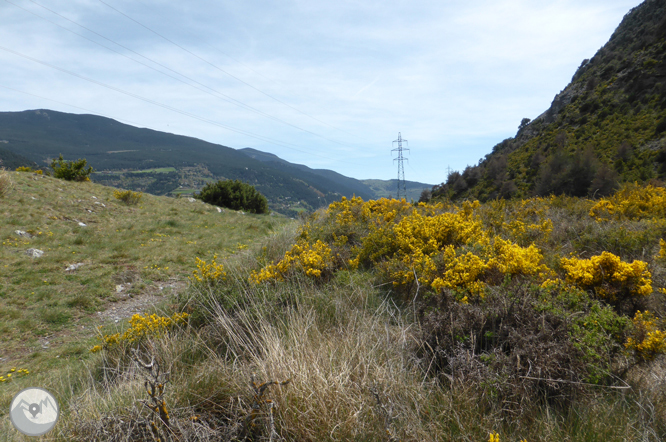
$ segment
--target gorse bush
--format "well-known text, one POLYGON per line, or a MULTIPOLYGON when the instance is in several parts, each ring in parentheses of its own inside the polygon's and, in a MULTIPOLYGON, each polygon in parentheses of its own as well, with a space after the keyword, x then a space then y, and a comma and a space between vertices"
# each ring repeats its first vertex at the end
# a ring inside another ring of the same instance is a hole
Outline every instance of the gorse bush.
POLYGON ((253 271, 250 279, 253 283, 258 284, 265 281, 274 280, 283 280, 291 273, 297 270, 302 271, 308 276, 319 278, 334 266, 330 247, 321 241, 311 245, 304 241, 300 241, 291 248, 277 264, 271 264, 261 269, 259 272, 253 271))
POLYGON ((197 257, 195 259, 197 267, 197 270, 193 271, 193 275, 190 278, 190 280, 202 283, 215 283, 225 281, 227 276, 223 264, 219 264, 215 261, 217 260, 217 255, 214 255, 210 263, 197 257))
POLYGON ((86 168, 87 162, 85 159, 79 159, 75 161, 65 161, 61 153, 59 157, 60 158, 52 160, 50 167, 53 169, 55 178, 57 178, 69 181, 90 181, 89 177, 94 171, 92 167, 90 166, 86 168))
POLYGON ((195 194, 195 197, 207 203, 235 210, 242 210, 259 214, 269 213, 267 199, 262 195, 252 186, 237 180, 221 180, 215 183, 209 183, 204 186, 199 194, 195 194))
POLYGON ((21 166, 16 169, 17 172, 33 172, 39 175, 43 175, 43 171, 41 169, 33 170, 32 167, 25 166, 21 166))
POLYGON ((589 215, 598 220, 603 220, 611 218, 622 219, 635 219, 658 218, 662 219, 666 218, 666 189, 662 187, 655 187, 651 185, 644 186, 640 186, 636 184, 628 184, 611 197, 599 200, 590 210, 589 215))
POLYGON ((142 193, 138 192, 134 192, 130 190, 120 191, 122 190, 114 190, 114 197, 128 205, 135 205, 139 203, 142 197, 142 193))
MULTIPOLYGON (((569 383, 605 382, 618 367, 627 350, 632 350, 635 363, 666 351, 663 333, 655 323, 644 323, 629 316, 653 294, 653 281, 648 262, 640 260, 626 262, 619 256, 606 252, 586 258, 559 256, 551 241, 554 223, 548 216, 559 206, 574 202, 566 197, 534 198, 517 202, 496 201, 482 206, 477 202, 465 202, 459 205, 439 203, 410 205, 405 201, 383 199, 365 202, 358 197, 333 203, 324 211, 316 212, 301 229, 299 239, 283 257, 251 273, 250 280, 253 284, 296 277, 302 274, 314 279, 326 279, 342 269, 364 269, 373 272, 406 302, 419 299, 424 330, 422 337, 428 348, 421 356, 432 361, 427 363, 451 375, 475 378, 483 384, 490 373, 509 375, 504 386, 495 392, 514 402, 522 395, 530 396, 530 389, 554 398, 566 390, 573 395, 577 388, 555 384, 553 388, 538 387, 539 382, 520 378, 537 369, 543 379, 567 379, 569 383), (465 351, 484 356, 472 365, 458 361, 465 351), (527 358, 529 364, 516 363, 516 359, 527 358)), ((626 186, 606 201, 584 203, 577 216, 587 217, 592 228, 605 228, 598 208, 605 207, 606 213, 631 219, 662 216, 662 188, 626 186), (608 212, 609 203, 621 209, 608 212)), ((648 236, 646 246, 654 247, 655 236, 648 236)))
POLYGON ((655 315, 648 311, 643 312, 637 311, 633 319, 634 329, 634 335, 628 339, 625 345, 627 349, 632 350, 641 358, 647 360, 652 360, 658 355, 666 352, 666 331, 660 330, 659 327, 660 320, 655 315))
POLYGON ((188 313, 174 313, 171 317, 159 316, 155 314, 149 315, 134 314, 130 320, 130 326, 125 332, 108 335, 101 335, 98 337, 103 343, 90 349, 91 352, 97 352, 103 349, 108 349, 121 344, 132 344, 137 343, 143 339, 149 337, 158 337, 176 325, 187 323, 188 313))
POLYGON ((589 259, 563 258, 561 264, 566 273, 566 281, 593 292, 601 297, 616 302, 625 297, 640 296, 646 296, 652 293, 651 276, 646 262, 635 260, 630 264, 621 261, 619 257, 605 251, 599 256, 594 256, 589 259))

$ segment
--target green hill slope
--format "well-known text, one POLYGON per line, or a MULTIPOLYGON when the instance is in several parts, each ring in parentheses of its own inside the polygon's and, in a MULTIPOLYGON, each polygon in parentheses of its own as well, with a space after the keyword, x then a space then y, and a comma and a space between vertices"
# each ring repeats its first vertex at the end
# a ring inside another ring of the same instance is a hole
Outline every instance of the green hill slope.
POLYGON ((32 173, 0 171, 3 177, 12 181, 9 191, 0 198, 0 306, 0 373, 30 361, 30 370, 36 372, 58 362, 57 355, 82 357, 86 355, 94 326, 128 318, 134 312, 149 309, 164 299, 162 295, 178 293, 188 284, 188 278, 197 267, 196 257, 209 261, 216 254, 221 258, 234 254, 289 221, 280 216, 254 215, 225 210, 197 201, 144 194, 137 205, 127 205, 114 197, 114 189, 90 182, 74 183, 32 173), (36 248, 44 253, 38 257, 32 257, 26 252, 36 248))
POLYGON ((304 166, 286 167, 282 164, 257 160, 240 151, 193 138, 130 126, 105 117, 64 113, 48 110, 34 110, 21 112, 0 112, 0 140, 7 141, 2 145, 9 152, 22 155, 42 166, 47 166, 50 159, 62 154, 68 160, 83 158, 99 172, 93 176, 94 180, 105 184, 158 194, 165 194, 182 189, 191 193, 210 181, 220 179, 238 179, 253 185, 268 198, 272 209, 287 213, 293 212, 293 206, 297 201, 300 207, 310 210, 345 196, 359 194, 367 198, 375 196, 359 181, 331 172, 318 173, 304 166), (130 171, 154 171, 153 173, 131 174, 130 171))
POLYGON ((516 136, 499 143, 478 165, 450 175, 447 181, 434 189, 435 197, 492 199, 534 195, 563 194, 579 196, 608 194, 618 183, 666 179, 666 2, 654 0, 647 0, 627 14, 610 39, 590 60, 584 60, 568 86, 556 96, 550 108, 532 121, 524 118, 516 136))

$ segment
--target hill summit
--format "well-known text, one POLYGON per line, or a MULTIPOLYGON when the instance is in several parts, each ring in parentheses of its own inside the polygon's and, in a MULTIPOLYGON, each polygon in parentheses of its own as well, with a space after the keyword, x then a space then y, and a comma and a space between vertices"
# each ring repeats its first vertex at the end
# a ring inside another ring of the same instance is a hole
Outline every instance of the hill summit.
POLYGON ((659 0, 647 0, 628 12, 607 43, 590 59, 583 60, 568 86, 555 97, 549 109, 533 120, 523 119, 516 135, 501 142, 475 166, 469 166, 462 172, 451 173, 445 182, 433 189, 433 197, 456 199, 472 198, 481 200, 542 195, 600 196, 609 194, 621 183, 666 180, 666 3, 659 0))

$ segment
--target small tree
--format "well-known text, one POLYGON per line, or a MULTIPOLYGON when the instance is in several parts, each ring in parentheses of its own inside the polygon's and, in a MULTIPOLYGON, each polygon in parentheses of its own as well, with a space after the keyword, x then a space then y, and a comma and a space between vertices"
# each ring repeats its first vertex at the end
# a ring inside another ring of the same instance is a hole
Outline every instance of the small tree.
POLYGON ((253 213, 269 213, 267 199, 252 186, 237 180, 221 180, 216 183, 209 183, 204 186, 199 194, 195 194, 195 197, 207 203, 235 210, 244 210, 253 213))
POLYGON ((90 165, 86 170, 87 161, 84 159, 79 159, 75 161, 65 161, 61 153, 59 157, 60 158, 52 160, 51 167, 54 171, 54 177, 70 181, 90 181, 89 175, 94 171, 90 165))

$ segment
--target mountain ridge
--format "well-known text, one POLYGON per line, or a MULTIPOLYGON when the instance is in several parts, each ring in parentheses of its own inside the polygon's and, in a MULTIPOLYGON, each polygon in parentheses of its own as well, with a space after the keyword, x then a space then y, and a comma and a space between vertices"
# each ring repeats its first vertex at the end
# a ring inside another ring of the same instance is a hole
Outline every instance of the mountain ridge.
POLYGON ((83 158, 99 172, 93 175, 94 180, 104 184, 157 194, 179 193, 191 193, 201 188, 205 183, 219 179, 237 179, 253 185, 268 198, 272 210, 292 215, 303 210, 312 210, 345 196, 357 195, 367 199, 375 198, 376 194, 370 187, 360 181, 326 169, 312 169, 303 165, 290 163, 274 155, 253 149, 250 153, 195 138, 131 126, 109 118, 87 114, 74 114, 42 109, 17 112, 0 112, 0 138, 3 142, 0 152, 0 159, 7 157, 7 168, 14 168, 18 165, 37 165, 44 167, 61 154, 68 160, 83 158), (131 174, 127 172, 140 170, 149 172, 140 174, 131 174), (22 164, 27 161, 33 164, 22 164))
POLYGON ((628 12, 605 45, 590 59, 584 60, 573 75, 572 80, 553 100, 549 108, 533 120, 523 119, 515 136, 498 143, 476 166, 468 166, 464 171, 451 173, 445 182, 433 188, 433 197, 456 200, 470 198, 482 200, 561 194, 576 196, 602 196, 608 194, 620 184, 633 181, 663 183, 666 177, 666 5, 663 1, 647 0, 628 12))

